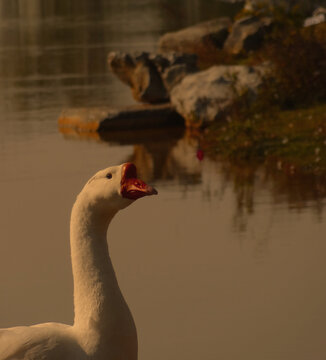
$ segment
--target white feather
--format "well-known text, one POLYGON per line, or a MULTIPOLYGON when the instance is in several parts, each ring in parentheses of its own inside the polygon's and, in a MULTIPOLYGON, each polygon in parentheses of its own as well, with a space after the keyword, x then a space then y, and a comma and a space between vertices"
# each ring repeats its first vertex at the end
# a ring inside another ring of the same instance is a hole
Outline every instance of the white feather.
POLYGON ((136 330, 132 316, 119 288, 108 250, 106 234, 110 221, 117 212, 134 201, 122 197, 120 191, 123 165, 102 170, 91 178, 78 196, 72 211, 70 229, 71 254, 74 283, 74 301, 75 317, 73 326, 55 323, 48 323, 26 327, 17 327, 5 329, 0 329, 0 360, 120 360, 137 360, 137 337, 136 330), (112 179, 106 178, 108 173, 112 174, 112 179))

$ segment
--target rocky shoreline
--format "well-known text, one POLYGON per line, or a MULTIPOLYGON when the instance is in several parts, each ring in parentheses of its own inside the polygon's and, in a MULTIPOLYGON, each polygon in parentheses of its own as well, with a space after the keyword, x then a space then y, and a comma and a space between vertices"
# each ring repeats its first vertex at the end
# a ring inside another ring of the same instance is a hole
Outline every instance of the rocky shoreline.
MULTIPOLYGON (((139 105, 121 109, 76 109, 64 110, 59 119, 59 127, 82 132, 106 131, 126 129, 137 129, 184 125, 190 128, 204 127, 224 117, 238 97, 246 93, 247 101, 254 102, 266 72, 271 69, 272 64, 264 63, 252 65, 247 62, 248 58, 263 46, 266 36, 272 31, 276 21, 272 16, 266 16, 262 10, 247 10, 251 2, 247 1, 243 10, 234 20, 224 17, 203 22, 178 31, 165 34, 158 40, 158 53, 137 52, 133 53, 111 52, 108 56, 109 68, 120 80, 131 88, 132 95, 139 105), (207 66, 207 57, 213 58, 212 63, 207 66)), ((326 21, 326 9, 318 8, 303 22, 302 27, 317 26, 326 21)))
POLYGON ((184 122, 182 117, 176 112, 170 103, 165 103, 161 104, 139 104, 121 108, 76 108, 64 110, 57 121, 61 132, 73 131, 78 132, 96 132, 117 131, 126 129, 131 130, 177 126, 183 126, 184 122))

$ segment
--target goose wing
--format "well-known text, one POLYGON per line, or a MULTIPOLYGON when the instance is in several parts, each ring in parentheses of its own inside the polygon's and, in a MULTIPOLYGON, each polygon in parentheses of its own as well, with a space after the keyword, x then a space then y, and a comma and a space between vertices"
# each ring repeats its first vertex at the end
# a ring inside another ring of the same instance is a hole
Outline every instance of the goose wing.
POLYGON ((0 360, 56 360, 58 359, 63 360, 84 358, 82 349, 78 345, 72 336, 69 335, 69 326, 52 323, 45 324, 27 327, 23 326, 4 329, 0 329, 0 360))

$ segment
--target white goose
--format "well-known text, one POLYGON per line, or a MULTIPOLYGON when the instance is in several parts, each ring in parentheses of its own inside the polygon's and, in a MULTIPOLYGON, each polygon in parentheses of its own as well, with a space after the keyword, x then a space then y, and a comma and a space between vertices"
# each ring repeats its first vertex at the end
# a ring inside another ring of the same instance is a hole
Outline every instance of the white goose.
POLYGON ((131 162, 122 165, 108 168, 98 172, 88 181, 77 198, 72 210, 70 230, 71 252, 74 286, 74 305, 75 317, 73 326, 56 323, 47 323, 31 326, 24 326, 5 329, 0 329, 0 360, 133 360, 137 359, 137 336, 133 318, 120 290, 109 255, 106 237, 107 229, 111 220, 118 211, 129 205, 135 200, 143 196, 157 194, 156 190, 137 178, 136 168, 131 162))

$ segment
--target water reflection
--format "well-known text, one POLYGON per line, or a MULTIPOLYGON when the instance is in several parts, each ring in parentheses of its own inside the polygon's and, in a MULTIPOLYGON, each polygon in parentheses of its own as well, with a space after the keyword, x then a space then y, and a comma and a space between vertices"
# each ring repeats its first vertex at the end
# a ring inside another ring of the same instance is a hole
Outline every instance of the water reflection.
POLYGON ((267 165, 250 162, 234 163, 234 162, 207 160, 202 162, 198 157, 199 137, 180 128, 160 129, 142 131, 80 134, 72 132, 64 135, 66 139, 91 139, 111 145, 133 145, 133 154, 124 160, 134 162, 140 170, 143 177, 147 182, 161 181, 166 184, 171 183, 188 186, 190 188, 198 183, 203 185, 202 197, 207 200, 212 201, 222 196, 228 184, 232 183, 235 196, 234 228, 240 231, 246 231, 246 224, 250 215, 254 213, 257 200, 257 192, 268 189, 273 204, 287 204, 290 210, 295 210, 299 211, 308 207, 313 209, 318 216, 322 214, 324 207, 324 200, 326 196, 326 184, 325 177, 311 174, 295 173, 291 174, 280 168, 279 163, 274 161, 267 165), (219 190, 214 182, 215 178, 208 180, 203 178, 203 173, 207 171, 206 167, 208 163, 214 166, 214 172, 220 175, 219 190))
POLYGON ((147 182, 162 181, 165 183, 173 182, 180 185, 192 185, 201 183, 201 171, 199 163, 194 150, 198 141, 187 135, 184 129, 180 127, 175 128, 155 129, 136 131, 117 131, 109 133, 104 132, 96 133, 80 133, 64 128, 60 128, 60 131, 67 140, 77 139, 90 141, 105 142, 110 146, 122 146, 133 145, 133 153, 123 161, 130 161, 136 164, 142 178, 147 182))
MULTIPOLYGON (((164 32, 192 24, 203 19, 236 12, 236 7, 215 2, 184 1, 154 0, 133 1, 99 0, 95 2, 88 0, 36 0, 22 1, 2 0, 0 4, 0 109, 16 116, 24 117, 23 112, 49 108, 53 109, 66 106, 96 105, 125 104, 133 102, 128 90, 108 72, 106 60, 108 52, 114 50, 130 51, 135 50, 151 51, 155 50, 159 36, 164 32)), ((42 119, 41 113, 37 118, 42 119)))

